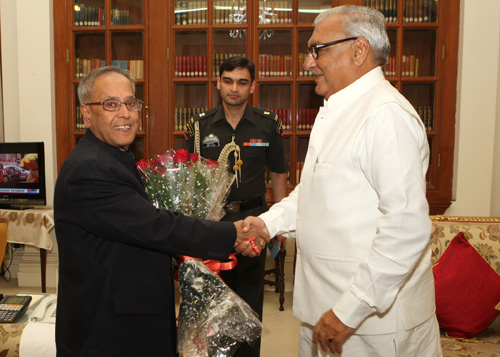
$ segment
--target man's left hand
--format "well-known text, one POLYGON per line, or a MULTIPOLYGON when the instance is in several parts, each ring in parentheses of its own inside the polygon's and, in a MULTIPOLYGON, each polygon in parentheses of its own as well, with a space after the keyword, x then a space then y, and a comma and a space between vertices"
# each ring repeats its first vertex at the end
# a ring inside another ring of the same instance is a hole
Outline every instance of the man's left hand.
POLYGON ((313 336, 313 342, 316 346, 319 342, 322 350, 326 352, 329 351, 340 354, 342 353, 342 346, 349 336, 353 334, 354 329, 349 327, 342 323, 332 310, 330 309, 322 315, 322 316, 315 326, 313 336))

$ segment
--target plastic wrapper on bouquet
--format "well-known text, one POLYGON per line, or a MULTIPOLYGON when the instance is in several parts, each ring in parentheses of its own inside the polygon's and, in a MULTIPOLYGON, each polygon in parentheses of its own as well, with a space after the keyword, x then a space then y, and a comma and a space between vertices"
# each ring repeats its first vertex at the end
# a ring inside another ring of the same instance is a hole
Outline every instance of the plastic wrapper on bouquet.
POLYGON ((261 335, 264 326, 260 321, 258 315, 214 273, 198 260, 189 260, 180 265, 179 278, 181 297, 179 317, 178 342, 178 351, 181 357, 207 356, 214 357, 226 357, 233 356, 239 346, 243 343, 253 344, 261 335))

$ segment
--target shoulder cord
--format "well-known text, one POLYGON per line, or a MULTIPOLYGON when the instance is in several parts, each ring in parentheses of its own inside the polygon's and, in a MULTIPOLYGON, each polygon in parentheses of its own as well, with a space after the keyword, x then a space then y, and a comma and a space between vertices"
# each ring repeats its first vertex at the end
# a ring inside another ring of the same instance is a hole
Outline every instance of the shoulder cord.
MULTIPOLYGON (((226 167, 228 163, 228 158, 230 153, 234 151, 235 163, 233 169, 237 178, 236 181, 238 188, 238 182, 241 182, 241 166, 243 163, 241 159, 240 152, 240 148, 234 141, 234 134, 231 142, 225 145, 220 154, 218 160, 220 166, 226 167)), ((200 144, 200 138, 199 121, 195 121, 195 137, 194 148, 195 152, 201 155, 200 144)))

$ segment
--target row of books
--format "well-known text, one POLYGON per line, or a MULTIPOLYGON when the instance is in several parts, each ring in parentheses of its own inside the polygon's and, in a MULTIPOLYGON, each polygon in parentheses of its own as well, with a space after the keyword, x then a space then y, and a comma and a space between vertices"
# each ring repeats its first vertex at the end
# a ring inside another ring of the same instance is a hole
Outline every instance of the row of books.
MULTIPOLYGON (((100 67, 106 66, 106 61, 101 59, 89 59, 75 58, 75 78, 81 78, 93 70, 100 67)), ((144 71, 143 60, 113 60, 111 64, 112 65, 123 69, 128 70, 134 79, 144 79, 144 71)))
POLYGON ((175 4, 174 15, 175 13, 175 25, 186 25, 207 24, 207 1, 176 1, 175 4))
POLYGON ((389 23, 393 23, 397 22, 397 10, 398 0, 365 0, 365 6, 369 7, 374 8, 382 12, 385 18, 385 21, 389 23))
POLYGON ((214 77, 218 77, 219 76, 219 72, 220 66, 223 62, 231 57, 235 56, 239 56, 246 57, 246 53, 216 53, 215 55, 214 53, 213 68, 213 73, 214 77))
MULTIPOLYGON (((74 9, 74 26, 78 27, 81 26, 105 26, 105 10, 106 9, 94 6, 90 6, 83 4, 75 4, 74 9)), ((113 8, 115 9, 111 9, 111 25, 130 25, 130 10, 122 10, 118 8, 113 8)))
POLYGON ((197 114, 203 113, 203 112, 207 111, 207 108, 194 108, 187 107, 183 108, 175 108, 174 119, 174 130, 177 131, 183 131, 185 127, 189 120, 197 114))
POLYGON ((105 25, 105 10, 106 9, 94 6, 90 6, 83 4, 74 4, 74 26, 101 26, 105 25))
POLYGON ((313 76, 313 72, 309 70, 304 70, 303 65, 307 57, 307 54, 305 53, 299 53, 298 56, 298 76, 301 77, 311 77, 313 76))
MULTIPOLYGON (((242 24, 246 23, 246 14, 247 10, 246 1, 243 0, 237 3, 233 0, 213 0, 213 24, 242 24)), ((207 1, 195 1, 176 1, 174 10, 175 16, 175 25, 186 25, 207 24, 207 1)), ((292 10, 289 6, 288 1, 272 1, 267 2, 269 8, 264 1, 262 10, 267 14, 258 21, 262 24, 275 24, 292 23, 292 10)))
POLYGON ((275 109, 269 109, 269 108, 265 110, 276 113, 278 117, 281 121, 283 126, 283 130, 287 131, 292 129, 291 128, 291 122, 290 109, 285 109, 281 108, 275 109))
MULTIPOLYGON (((417 23, 426 22, 432 22, 436 21, 434 7, 437 0, 404 0, 404 22, 413 22, 417 23)), ((391 23, 397 22, 398 10, 398 0, 365 0, 365 6, 377 9, 384 14, 386 22, 391 23)))
MULTIPOLYGON (((412 55, 402 55, 401 72, 401 77, 419 77, 419 60, 416 56, 412 55)), ((387 62, 383 67, 384 74, 389 77, 396 76, 396 57, 390 56, 387 62)))
POLYGON ((433 111, 433 107, 431 106, 417 106, 415 108, 425 126, 427 131, 429 132, 434 130, 433 123, 434 118, 433 111))
POLYGON ((288 77, 292 76, 292 55, 286 55, 282 56, 278 55, 260 54, 259 57, 259 75, 261 78, 268 77, 288 77))
POLYGON ((75 61, 75 78, 81 78, 88 73, 97 68, 101 67, 106 66, 106 62, 105 60, 97 59, 86 59, 76 58, 75 61))
POLYGON ((413 55, 403 55, 402 58, 402 62, 401 75, 405 77, 418 77, 419 73, 419 58, 413 55))
POLYGON ((405 0, 404 7, 404 22, 414 23, 429 22, 436 22, 434 8, 436 5, 437 0, 405 0))
POLYGON ((267 17, 269 19, 268 23, 261 20, 258 22, 262 24, 269 23, 273 23, 279 24, 288 23, 292 23, 292 14, 293 12, 290 6, 290 2, 286 1, 277 1, 271 0, 273 1, 267 1, 267 5, 271 5, 266 7, 266 2, 261 3, 262 5, 259 11, 262 11, 262 7, 264 7, 266 12, 269 14, 267 17))
POLYGON ((114 25, 130 25, 130 11, 128 10, 122 10, 118 8, 116 8, 111 10, 111 24, 114 25))
POLYGON ((315 121, 315 119, 320 109, 316 108, 314 109, 298 109, 297 130, 311 130, 315 121))
POLYGON ((192 78, 207 77, 207 56, 175 56, 175 77, 183 77, 192 78))
MULTIPOLYGON (((214 4, 213 21, 214 24, 227 24, 242 23, 246 23, 246 17, 243 17, 243 12, 247 12, 238 10, 238 2, 233 0, 214 0, 213 3, 214 4), (234 16, 238 14, 240 16, 234 16)), ((240 5, 244 8, 243 4, 240 5)))

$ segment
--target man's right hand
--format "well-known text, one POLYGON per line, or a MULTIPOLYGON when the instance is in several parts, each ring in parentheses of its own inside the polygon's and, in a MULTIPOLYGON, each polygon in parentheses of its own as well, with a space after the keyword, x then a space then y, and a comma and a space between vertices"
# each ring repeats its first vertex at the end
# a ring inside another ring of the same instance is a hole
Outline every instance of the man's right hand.
POLYGON ((246 256, 253 257, 260 255, 260 252, 264 251, 266 246, 270 239, 269 234, 266 234, 267 230, 263 231, 262 229, 257 226, 252 226, 248 224, 244 224, 243 221, 238 221, 234 223, 237 233, 237 238, 234 247, 237 252, 242 254, 246 256), (253 247, 249 238, 253 238, 253 247))

